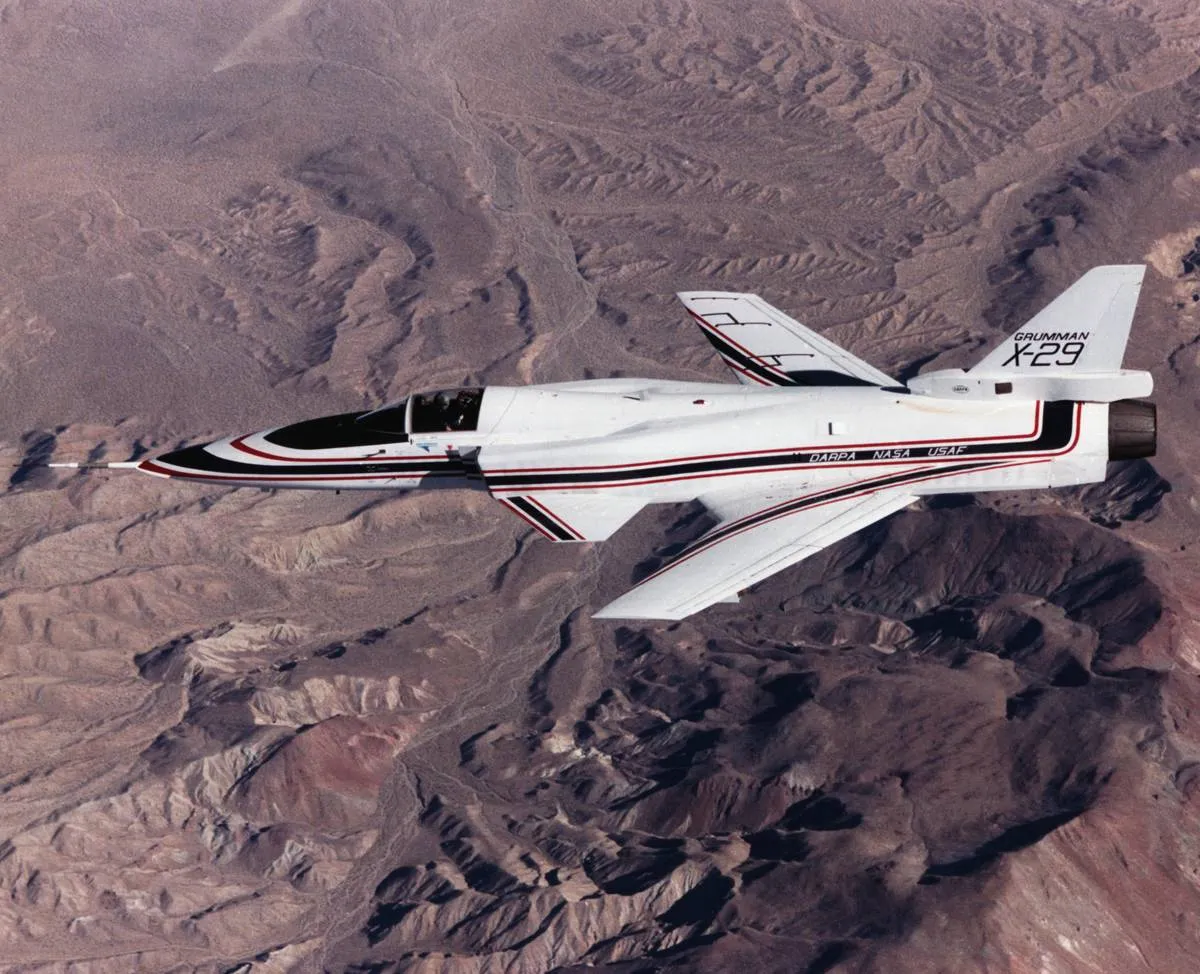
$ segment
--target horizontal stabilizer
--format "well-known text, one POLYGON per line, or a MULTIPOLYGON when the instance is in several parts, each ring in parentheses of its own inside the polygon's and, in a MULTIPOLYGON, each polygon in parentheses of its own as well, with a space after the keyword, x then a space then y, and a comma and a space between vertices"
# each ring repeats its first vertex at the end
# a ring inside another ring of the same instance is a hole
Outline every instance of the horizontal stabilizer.
POLYGON ((645 506, 646 499, 631 497, 614 497, 610 495, 558 491, 524 495, 509 495, 495 496, 498 500, 550 540, 565 542, 599 541, 606 539, 645 506))

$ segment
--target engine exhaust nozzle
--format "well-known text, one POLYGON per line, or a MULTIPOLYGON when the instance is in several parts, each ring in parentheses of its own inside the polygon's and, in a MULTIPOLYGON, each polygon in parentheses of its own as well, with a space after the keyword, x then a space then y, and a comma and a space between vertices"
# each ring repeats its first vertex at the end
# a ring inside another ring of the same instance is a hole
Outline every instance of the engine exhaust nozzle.
POLYGON ((1156 408, 1155 403, 1133 400, 1118 400, 1109 405, 1108 434, 1109 460, 1124 460, 1155 456, 1157 435, 1156 408))

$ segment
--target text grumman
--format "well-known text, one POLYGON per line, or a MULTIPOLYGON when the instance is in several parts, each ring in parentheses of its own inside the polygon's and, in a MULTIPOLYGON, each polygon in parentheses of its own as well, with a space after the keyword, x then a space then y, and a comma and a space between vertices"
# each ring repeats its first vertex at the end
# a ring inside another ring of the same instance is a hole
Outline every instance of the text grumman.
POLYGON ((1052 332, 1038 333, 1020 332, 1013 336, 1013 340, 1017 342, 1033 342, 1054 341, 1058 342, 1079 341, 1087 341, 1091 332, 1079 331, 1081 332, 1052 332))

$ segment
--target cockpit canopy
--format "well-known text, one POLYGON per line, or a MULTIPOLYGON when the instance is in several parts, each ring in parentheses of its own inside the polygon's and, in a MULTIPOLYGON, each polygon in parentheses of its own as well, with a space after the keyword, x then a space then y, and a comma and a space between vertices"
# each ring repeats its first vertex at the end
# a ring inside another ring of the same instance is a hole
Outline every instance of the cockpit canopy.
POLYGON ((453 431, 473 431, 477 429, 484 389, 480 388, 461 388, 419 394, 372 411, 345 413, 308 420, 271 430, 263 435, 267 442, 293 450, 313 451, 389 445, 407 442, 411 433, 426 434, 453 431))
POLYGON ((483 388, 461 388, 416 394, 405 400, 361 415, 356 421, 367 429, 403 437, 407 434, 425 434, 452 431, 473 431, 477 429, 483 393, 483 388))
POLYGON ((477 429, 483 393, 483 388, 463 388, 414 395, 411 399, 409 419, 409 430, 411 434, 432 433, 450 431, 473 431, 477 429))
POLYGON ((409 400, 405 399, 398 402, 367 412, 358 415, 356 423, 363 428, 395 436, 403 440, 407 439, 407 432, 406 419, 409 400))

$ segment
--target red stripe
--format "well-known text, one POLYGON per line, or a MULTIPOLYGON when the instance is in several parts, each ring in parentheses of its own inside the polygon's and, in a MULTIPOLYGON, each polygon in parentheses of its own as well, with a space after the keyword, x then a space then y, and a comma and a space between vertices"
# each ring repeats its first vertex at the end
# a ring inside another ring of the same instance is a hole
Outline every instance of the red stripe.
MULTIPOLYGON (((677 482, 701 479, 742 475, 753 475, 809 469, 837 469, 888 466, 920 466, 955 462, 955 458, 933 457, 920 460, 864 461, 835 464, 802 465, 777 465, 765 468, 725 471, 712 471, 667 477, 625 480, 618 483, 588 482, 580 484, 557 484, 542 486, 522 486, 509 489, 506 493, 524 496, 534 492, 551 492, 573 490, 596 490, 677 482)), ((959 461, 960 465, 985 459, 980 457, 964 457, 959 461)), ((1055 456, 1061 454, 1033 454, 1030 458, 1055 456)), ((1061 452, 1069 452, 1072 446, 1061 452)))
POLYGON ((745 369, 726 356, 721 355, 722 359, 729 368, 736 372, 746 376, 753 381, 761 385, 773 388, 779 388, 765 379, 745 369))

